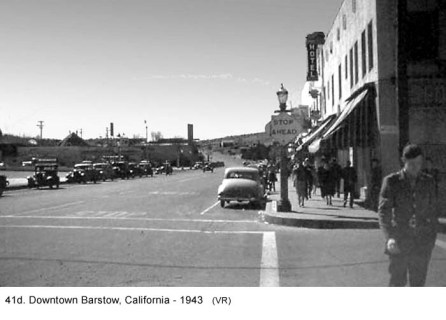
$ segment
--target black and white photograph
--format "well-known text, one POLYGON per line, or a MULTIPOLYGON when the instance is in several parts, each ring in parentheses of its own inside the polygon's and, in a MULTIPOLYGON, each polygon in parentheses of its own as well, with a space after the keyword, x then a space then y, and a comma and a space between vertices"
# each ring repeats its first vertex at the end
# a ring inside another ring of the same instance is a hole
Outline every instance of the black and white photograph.
MULTIPOLYGON (((0 288, 85 288, 84 295, 94 288, 254 288, 262 287, 325 288, 446 287, 446 0, 0 0, 0 288)), ((127 304, 171 303, 200 304, 201 296, 146 298, 123 294, 118 303, 127 304)), ((53 295, 35 296, 23 295, 26 304, 63 303, 53 295)), ((2 289, 2 305, 22 301, 2 289)), ((216 304, 229 302, 225 297, 213 300, 216 304)))

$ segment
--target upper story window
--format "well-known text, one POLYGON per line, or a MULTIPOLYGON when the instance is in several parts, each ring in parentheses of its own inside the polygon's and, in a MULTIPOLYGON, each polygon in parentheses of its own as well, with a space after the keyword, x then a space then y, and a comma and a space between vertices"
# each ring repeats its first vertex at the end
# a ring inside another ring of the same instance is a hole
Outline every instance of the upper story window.
POLYGON ((357 9, 357 4, 356 0, 352 0, 352 12, 355 13, 356 13, 357 9))
POLYGON ((330 54, 333 54, 333 41, 330 41, 330 54))
POLYGON ((337 31, 337 40, 340 41, 340 29, 338 26, 337 31))
POLYGON ((343 14, 342 19, 343 30, 346 30, 347 28, 347 18, 345 14, 343 14))

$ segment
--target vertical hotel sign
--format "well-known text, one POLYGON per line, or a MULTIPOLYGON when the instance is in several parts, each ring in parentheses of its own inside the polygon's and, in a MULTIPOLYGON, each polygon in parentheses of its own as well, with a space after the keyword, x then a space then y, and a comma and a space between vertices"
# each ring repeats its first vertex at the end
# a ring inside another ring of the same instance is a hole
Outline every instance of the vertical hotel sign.
POLYGON ((308 64, 307 81, 318 81, 317 62, 317 48, 319 44, 324 44, 325 40, 325 36, 323 32, 316 32, 306 36, 306 44, 308 55, 308 64))

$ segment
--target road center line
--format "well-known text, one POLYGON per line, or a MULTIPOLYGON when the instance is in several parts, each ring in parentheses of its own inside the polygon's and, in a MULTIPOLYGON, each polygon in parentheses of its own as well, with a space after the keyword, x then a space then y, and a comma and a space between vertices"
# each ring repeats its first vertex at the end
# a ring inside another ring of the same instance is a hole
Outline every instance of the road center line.
POLYGON ((437 239, 436 241, 436 245, 441 248, 446 250, 446 242, 437 239))
POLYGON ((276 240, 276 236, 275 232, 263 232, 262 258, 261 262, 260 279, 260 287, 279 287, 280 285, 279 273, 278 258, 276 240))
POLYGON ((210 231, 191 229, 171 229, 143 228, 139 227, 135 228, 123 227, 106 227, 84 226, 67 226, 45 225, 0 225, 0 228, 33 229, 61 229, 84 230, 89 230, 120 231, 141 231, 154 232, 187 233, 191 233, 214 234, 263 234, 263 231, 210 231))
POLYGON ((22 212, 19 214, 25 215, 27 214, 40 212, 44 211, 55 210, 64 208, 69 207, 75 205, 84 203, 84 201, 76 201, 78 202, 73 202, 64 204, 62 205, 51 207, 36 209, 23 212, 22 212))
POLYGON ((199 214, 202 215, 203 215, 212 209, 219 204, 219 201, 218 201, 210 207, 205 210, 204 211, 199 214))

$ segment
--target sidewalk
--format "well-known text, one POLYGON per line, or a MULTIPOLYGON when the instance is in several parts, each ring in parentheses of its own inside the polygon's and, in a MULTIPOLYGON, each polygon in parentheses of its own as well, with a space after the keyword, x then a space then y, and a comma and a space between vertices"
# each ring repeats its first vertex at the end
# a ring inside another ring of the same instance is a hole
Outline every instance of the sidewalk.
MULTIPOLYGON (((269 201, 263 214, 263 220, 268 223, 289 226, 322 229, 379 229, 378 216, 376 212, 364 208, 355 203, 353 208, 343 207, 343 193, 339 199, 336 195, 332 200, 333 206, 326 205, 326 200, 321 198, 319 188, 316 195, 312 194, 310 199, 305 201, 305 207, 299 207, 297 195, 290 178, 288 182, 288 194, 292 207, 292 212, 277 212, 277 203, 280 199, 280 191, 279 189, 280 183, 276 183, 276 192, 272 192, 268 197, 269 201)), ((442 225, 442 232, 446 231, 446 218, 439 218, 442 225)))

